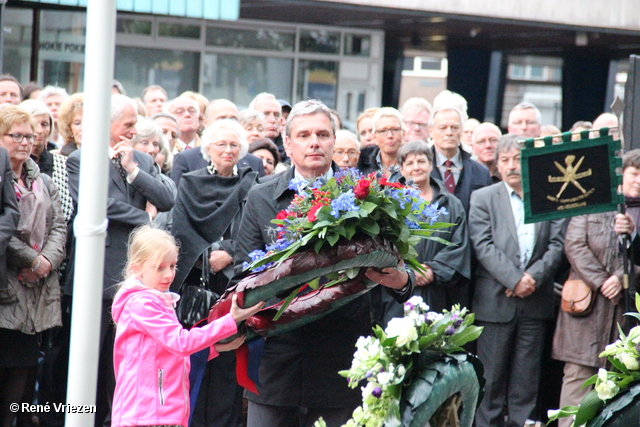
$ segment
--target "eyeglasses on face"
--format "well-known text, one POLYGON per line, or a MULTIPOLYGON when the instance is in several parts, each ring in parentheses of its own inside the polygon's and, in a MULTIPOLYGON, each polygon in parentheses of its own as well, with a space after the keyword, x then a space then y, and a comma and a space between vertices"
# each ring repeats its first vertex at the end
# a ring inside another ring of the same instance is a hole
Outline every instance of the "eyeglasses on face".
POLYGON ((228 147, 233 151, 238 150, 241 146, 237 143, 231 143, 219 142, 217 143, 213 143, 213 146, 217 149, 221 151, 226 150, 227 146, 228 147))
POLYGON ((27 141, 28 142, 34 142, 35 140, 35 135, 33 134, 26 134, 16 133, 10 134, 8 133, 4 135, 12 137, 13 141, 17 143, 21 143, 22 142, 25 137, 27 141))
POLYGON ((427 123, 423 123, 410 121, 405 121, 404 123, 406 124, 407 128, 411 129, 417 126, 418 128, 422 130, 427 128, 428 126, 428 124, 427 123))
POLYGON ((393 136, 398 135, 402 130, 400 127, 396 128, 380 129, 375 131, 375 134, 380 135, 387 135, 390 131, 393 136))
POLYGON ((354 158, 358 156, 359 154, 359 152, 354 150, 350 150, 346 151, 342 150, 335 150, 334 152, 334 156, 336 156, 340 158, 344 156, 345 154, 350 158, 354 158))

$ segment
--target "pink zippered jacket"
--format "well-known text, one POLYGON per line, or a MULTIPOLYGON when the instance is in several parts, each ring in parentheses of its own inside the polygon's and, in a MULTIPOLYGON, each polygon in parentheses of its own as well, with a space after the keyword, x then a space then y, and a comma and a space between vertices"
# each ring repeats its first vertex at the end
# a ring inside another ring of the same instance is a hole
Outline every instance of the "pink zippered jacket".
POLYGON ((116 382, 112 408, 112 427, 144 425, 176 425, 187 426, 189 417, 189 385, 190 355, 210 346, 209 361, 218 355, 212 344, 236 333, 237 327, 233 317, 229 314, 204 327, 185 330, 178 321, 173 306, 179 297, 171 292, 163 293, 149 288, 136 279, 129 279, 115 296, 112 308, 112 316, 117 325, 113 356, 116 382))

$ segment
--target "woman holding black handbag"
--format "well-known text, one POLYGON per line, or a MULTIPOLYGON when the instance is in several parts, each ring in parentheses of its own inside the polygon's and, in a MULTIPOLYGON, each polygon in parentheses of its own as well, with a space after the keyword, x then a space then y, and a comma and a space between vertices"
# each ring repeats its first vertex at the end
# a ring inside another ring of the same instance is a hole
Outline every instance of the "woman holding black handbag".
MULTIPOLYGON (((181 248, 176 276, 171 288, 183 295, 178 307, 179 319, 187 326, 207 316, 210 303, 219 295, 223 293, 233 272, 233 240, 237 233, 246 196, 250 188, 257 182, 258 174, 249 168, 237 168, 237 162, 249 151, 244 130, 235 120, 224 119, 213 122, 202 135, 202 155, 211 162, 208 167, 183 175, 180 181, 177 198, 174 208, 172 232, 180 242, 181 248)), ((203 365, 192 357, 192 398, 196 408, 192 411, 191 426, 237 426, 242 413, 242 391, 237 385, 235 375, 235 353, 229 352, 207 363, 200 388, 197 365, 203 365), (193 396, 200 389, 198 397, 193 396)))

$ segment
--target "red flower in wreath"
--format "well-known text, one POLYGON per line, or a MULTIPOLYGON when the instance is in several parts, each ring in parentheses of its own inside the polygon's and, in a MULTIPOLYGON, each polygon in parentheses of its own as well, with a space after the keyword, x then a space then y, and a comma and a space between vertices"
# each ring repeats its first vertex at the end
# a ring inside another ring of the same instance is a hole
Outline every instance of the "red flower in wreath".
POLYGON ((322 207, 328 205, 322 201, 314 203, 307 214, 307 219, 309 222, 313 222, 317 220, 316 212, 322 207))
POLYGON ((398 189, 404 188, 402 184, 388 181, 387 178, 383 177, 378 180, 381 185, 398 189))
POLYGON ((371 181, 366 179, 361 179, 357 184, 354 189, 354 194, 357 199, 362 200, 366 198, 369 194, 370 193, 370 189, 371 181))

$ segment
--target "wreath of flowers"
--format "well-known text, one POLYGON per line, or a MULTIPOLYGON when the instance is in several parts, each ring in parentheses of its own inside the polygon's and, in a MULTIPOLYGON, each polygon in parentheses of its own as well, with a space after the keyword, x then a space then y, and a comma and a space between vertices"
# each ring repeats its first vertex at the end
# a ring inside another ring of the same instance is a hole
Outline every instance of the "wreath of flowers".
MULTIPOLYGON (((463 345, 478 338, 484 328, 473 325, 474 314, 456 304, 451 310, 440 313, 430 311, 420 296, 413 296, 404 305, 404 317, 391 319, 384 330, 377 325, 373 330, 373 336, 358 338, 351 368, 338 373, 347 379, 350 388, 362 387, 362 405, 355 409, 350 420, 345 425, 349 427, 375 427, 401 425, 400 402, 402 391, 409 385, 417 374, 414 364, 414 354, 429 351, 445 355, 457 352, 464 352, 463 345)), ((316 422, 315 427, 323 427, 327 425, 321 419, 316 422)))
MULTIPOLYGON (((560 409, 548 410, 548 417, 550 421, 565 417, 575 417, 573 426, 580 426, 597 417, 604 407, 606 403, 620 394, 633 390, 634 395, 640 393, 640 355, 639 351, 640 345, 640 326, 633 327, 626 335, 618 324, 620 338, 611 344, 607 345, 599 357, 606 357, 608 362, 613 368, 609 371, 600 367, 597 374, 586 380, 582 387, 595 385, 593 389, 584 397, 579 406, 566 406, 560 409)), ((640 313, 632 312, 624 314, 640 321, 640 313)), ((626 406, 630 402, 626 401, 609 411, 611 413, 626 406)), ((636 294, 635 299, 636 310, 640 311, 640 294, 636 294)))
MULTIPOLYGON (((420 191, 412 186, 388 181, 380 172, 363 175, 356 169, 347 169, 335 173, 333 177, 327 180, 321 177, 314 180, 292 179, 288 188, 297 192, 290 206, 278 213, 275 219, 271 221, 274 225, 275 242, 262 250, 255 250, 249 254, 252 262, 245 262, 243 267, 256 273, 275 266, 297 253, 310 248, 319 253, 325 245, 334 246, 340 239, 351 240, 356 233, 386 239, 394 245, 400 257, 405 263, 418 272, 425 271, 416 259, 417 253, 414 247, 421 239, 433 239, 449 246, 448 241, 432 234, 436 232, 443 232, 454 224, 437 222, 439 215, 448 213, 444 207, 439 207, 438 203, 430 204, 420 197, 420 191)), ((332 286, 357 276, 359 269, 355 268, 332 275, 327 282, 320 283, 319 278, 294 290, 274 318, 275 321, 295 296, 307 285, 314 289, 332 286)))

